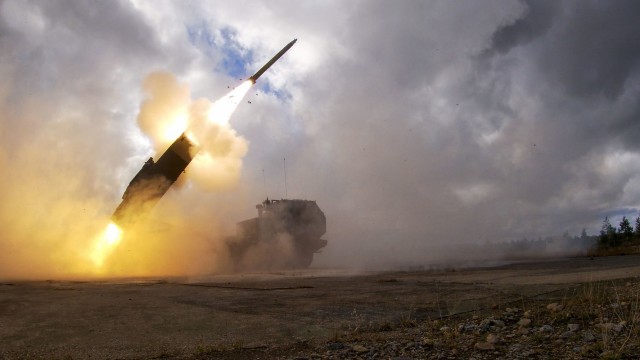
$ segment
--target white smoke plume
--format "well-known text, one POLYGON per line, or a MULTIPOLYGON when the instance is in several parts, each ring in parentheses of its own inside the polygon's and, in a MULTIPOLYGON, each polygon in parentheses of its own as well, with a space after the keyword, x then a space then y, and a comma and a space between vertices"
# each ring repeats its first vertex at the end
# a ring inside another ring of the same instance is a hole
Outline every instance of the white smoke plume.
POLYGON ((248 151, 248 143, 229 124, 230 117, 250 85, 247 82, 239 92, 234 90, 213 103, 203 98, 196 100, 191 99, 188 85, 179 83, 171 74, 160 72, 150 74, 145 80, 143 87, 147 97, 142 104, 138 122, 141 129, 152 141, 156 154, 156 159, 185 131, 198 142, 194 159, 187 169, 187 177, 181 177, 181 181, 191 180, 204 191, 228 190, 238 183, 242 167, 242 159, 248 151))

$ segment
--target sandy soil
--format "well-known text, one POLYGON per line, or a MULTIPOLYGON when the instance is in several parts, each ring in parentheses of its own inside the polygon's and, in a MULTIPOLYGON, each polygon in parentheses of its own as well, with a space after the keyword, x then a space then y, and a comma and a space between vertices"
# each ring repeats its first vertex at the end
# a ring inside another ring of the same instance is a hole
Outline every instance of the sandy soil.
POLYGON ((378 272, 359 272, 341 269, 329 269, 191 278, 147 279, 127 279, 85 282, 74 281, 0 282, 0 356, 7 358, 87 358, 97 359, 116 358, 134 359, 196 357, 213 349, 253 349, 269 347, 283 347, 307 341, 318 343, 326 342, 342 330, 373 323, 398 323, 409 317, 419 321, 490 308, 529 298, 559 297, 568 285, 595 281, 638 277, 640 273, 640 255, 602 258, 570 258, 512 264, 499 267, 449 270, 378 272))

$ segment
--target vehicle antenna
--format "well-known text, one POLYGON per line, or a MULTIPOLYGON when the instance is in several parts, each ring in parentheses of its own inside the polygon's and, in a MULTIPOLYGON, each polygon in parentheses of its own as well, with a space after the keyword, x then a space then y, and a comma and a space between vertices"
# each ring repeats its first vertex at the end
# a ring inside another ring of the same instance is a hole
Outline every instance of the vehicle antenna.
POLYGON ((263 180, 264 194, 265 198, 268 198, 267 190, 266 185, 266 181, 265 172, 263 168, 262 170, 263 180))
POLYGON ((283 162, 284 176, 285 194, 285 198, 288 198, 287 185, 287 181, 286 164, 286 158, 283 158, 283 162))

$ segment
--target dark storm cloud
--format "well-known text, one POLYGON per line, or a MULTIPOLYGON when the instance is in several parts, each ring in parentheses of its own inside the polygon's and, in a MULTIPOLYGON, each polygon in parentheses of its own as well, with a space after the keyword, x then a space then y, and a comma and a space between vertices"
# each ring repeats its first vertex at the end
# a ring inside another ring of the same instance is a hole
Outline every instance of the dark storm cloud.
POLYGON ((637 25, 640 20, 640 4, 636 1, 590 1, 581 3, 566 3, 566 8, 560 23, 556 27, 547 45, 540 50, 540 66, 543 73, 557 85, 565 88, 568 93, 579 96, 603 95, 613 100, 620 95, 629 79, 636 75, 640 64, 640 49, 634 40, 640 38, 640 29, 637 25))
POLYGON ((516 144, 538 144, 529 150, 536 155, 527 162, 527 167, 510 172, 510 176, 519 173, 525 175, 515 182, 507 182, 507 199, 521 199, 540 204, 538 216, 549 216, 549 227, 585 222, 590 209, 595 210, 602 207, 638 205, 638 198, 630 198, 638 173, 621 168, 611 169, 623 156, 633 156, 638 142, 631 140, 638 132, 638 67, 640 56, 635 40, 640 34, 636 24, 640 19, 640 13, 635 2, 584 2, 579 4, 569 2, 526 2, 527 7, 521 18, 506 26, 498 27, 492 36, 491 47, 483 53, 490 56, 488 66, 485 57, 479 58, 472 88, 477 88, 479 84, 493 84, 487 89, 493 102, 485 100, 480 112, 486 114, 503 106, 513 113, 502 118, 507 129, 517 123, 526 133, 513 129, 514 133, 494 150, 504 154, 516 144), (524 95, 535 101, 533 114, 512 106, 514 89, 524 90, 524 95), (509 91, 499 95, 496 90, 506 82, 509 91))
POLYGON ((512 48, 519 45, 524 45, 535 38, 544 34, 551 26, 557 11, 561 4, 560 2, 548 0, 542 0, 540 1, 524 1, 525 8, 524 13, 520 18, 514 19, 513 23, 507 25, 501 26, 496 30, 491 39, 491 46, 486 52, 490 54, 496 52, 502 54, 506 53, 512 48))
POLYGON ((504 54, 517 46, 523 46, 536 39, 543 38, 532 60, 539 62, 540 72, 557 86, 562 86, 570 94, 577 96, 604 95, 612 99, 618 96, 623 89, 626 81, 636 73, 639 65, 640 51, 634 40, 640 36, 640 28, 636 25, 640 19, 640 5, 635 1, 586 1, 579 4, 568 2, 546 1, 525 1, 525 10, 522 16, 512 23, 498 28, 491 38, 491 46, 485 53, 490 54, 504 54))

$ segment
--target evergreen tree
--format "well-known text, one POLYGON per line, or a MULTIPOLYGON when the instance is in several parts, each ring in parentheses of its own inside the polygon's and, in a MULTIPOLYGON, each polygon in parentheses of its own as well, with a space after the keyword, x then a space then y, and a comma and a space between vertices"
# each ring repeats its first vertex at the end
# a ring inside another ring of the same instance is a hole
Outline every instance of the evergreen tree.
POLYGON ((599 242, 601 246, 606 247, 613 247, 618 245, 616 228, 612 226, 607 215, 604 219, 600 234, 599 242))
POLYGON ((607 247, 610 246, 608 236, 608 231, 610 226, 611 228, 611 225, 607 216, 606 216, 603 222, 600 232, 599 241, 599 245, 603 247, 607 247))
POLYGON ((609 225, 607 231, 607 237, 609 238, 609 242, 612 247, 619 245, 619 234, 617 233, 617 229, 610 224, 609 225))
POLYGON ((606 237, 607 230, 607 226, 609 223, 608 217, 605 217, 603 224, 600 231, 600 237, 606 237))
POLYGON ((640 239, 640 215, 636 218, 635 225, 635 237, 640 239))
POLYGON ((586 240, 588 236, 586 232, 586 229, 584 228, 583 227, 581 232, 580 239, 582 240, 586 240))
POLYGON ((629 221, 624 215, 619 225, 619 233, 622 238, 623 241, 630 241, 633 235, 633 229, 629 221))

